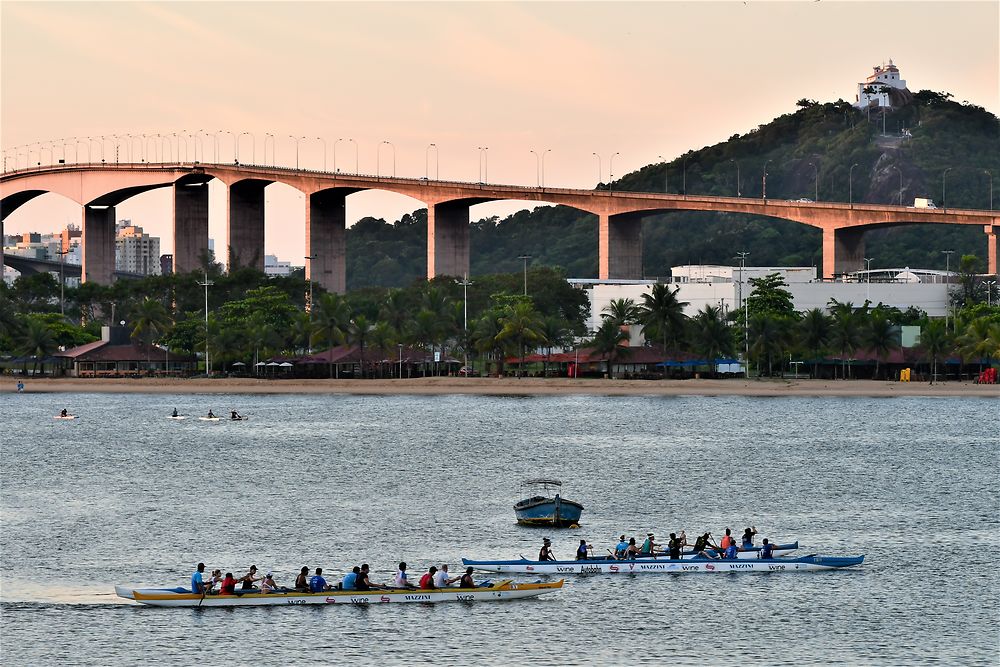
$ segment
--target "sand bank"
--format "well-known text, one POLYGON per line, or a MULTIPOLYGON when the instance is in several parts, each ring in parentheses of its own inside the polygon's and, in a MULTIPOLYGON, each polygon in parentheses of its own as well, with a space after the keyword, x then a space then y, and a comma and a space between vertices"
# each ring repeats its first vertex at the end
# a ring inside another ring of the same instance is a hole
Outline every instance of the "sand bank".
MULTIPOLYGON (((657 381, 550 378, 473 378, 439 377, 395 380, 306 380, 296 379, 262 380, 249 378, 191 379, 156 378, 132 379, 25 379, 25 391, 30 393, 51 392, 85 393, 90 392, 296 394, 407 394, 430 395, 461 394, 488 395, 636 395, 670 396, 685 395, 720 396, 736 395, 773 397, 782 396, 858 396, 881 397, 910 396, 947 396, 1000 397, 1000 385, 978 385, 970 382, 908 383, 861 380, 785 380, 781 379, 743 380, 661 380, 657 381)), ((14 391, 18 379, 4 378, 4 390, 14 391)))

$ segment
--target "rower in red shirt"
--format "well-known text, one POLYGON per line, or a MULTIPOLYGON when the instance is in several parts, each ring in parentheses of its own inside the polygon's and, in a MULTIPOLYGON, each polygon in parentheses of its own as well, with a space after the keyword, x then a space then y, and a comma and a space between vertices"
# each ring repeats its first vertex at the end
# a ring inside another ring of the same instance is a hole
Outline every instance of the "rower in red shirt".
POLYGON ((436 587, 433 582, 433 578, 435 573, 437 572, 437 568, 435 566, 431 566, 428 572, 424 574, 421 578, 419 582, 419 587, 422 589, 435 589, 436 587))

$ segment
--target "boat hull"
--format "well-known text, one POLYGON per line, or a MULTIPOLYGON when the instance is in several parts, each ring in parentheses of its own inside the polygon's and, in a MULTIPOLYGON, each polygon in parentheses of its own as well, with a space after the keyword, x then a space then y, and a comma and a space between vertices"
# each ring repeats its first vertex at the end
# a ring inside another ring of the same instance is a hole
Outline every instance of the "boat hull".
POLYGON ((215 607, 343 604, 360 605, 391 603, 422 603, 499 601, 533 597, 559 590, 563 585, 563 580, 546 583, 517 583, 507 580, 490 587, 417 590, 390 589, 367 591, 347 591, 335 590, 318 593, 306 593, 298 592, 263 594, 258 592, 233 595, 211 595, 201 596, 184 589, 182 594, 173 589, 130 589, 116 585, 116 592, 119 596, 145 605, 171 607, 215 607))
POLYGON ((553 574, 559 575, 572 574, 615 574, 753 572, 808 571, 836 569, 862 564, 865 556, 841 557, 811 555, 798 558, 748 559, 741 560, 703 559, 672 560, 662 559, 562 561, 539 562, 526 560, 482 561, 463 559, 463 564, 482 571, 502 573, 553 574))
POLYGON ((517 523, 521 525, 553 527, 568 527, 578 524, 584 507, 579 503, 564 499, 557 494, 554 498, 536 497, 520 501, 514 507, 517 523))

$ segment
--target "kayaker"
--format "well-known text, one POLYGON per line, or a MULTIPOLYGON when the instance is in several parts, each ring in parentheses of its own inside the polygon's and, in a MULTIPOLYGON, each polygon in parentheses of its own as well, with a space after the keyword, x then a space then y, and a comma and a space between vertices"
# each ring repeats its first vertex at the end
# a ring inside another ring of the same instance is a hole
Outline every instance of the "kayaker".
POLYGON ((394 585, 396 588, 411 589, 415 587, 408 581, 406 571, 408 565, 404 562, 400 562, 394 580, 394 585))
POLYGON ((231 413, 231 420, 241 420, 242 418, 236 410, 232 410, 231 413))
POLYGON ((322 568, 318 567, 315 570, 315 574, 309 579, 309 591, 315 593, 330 590, 331 586, 327 584, 326 580, 322 575, 322 568))
POLYGON ((774 545, 769 543, 768 539, 766 537, 763 541, 761 550, 759 556, 762 559, 773 559, 773 553, 774 545))
POLYGON ((341 585, 341 590, 357 590, 357 583, 358 577, 361 571, 361 567, 355 566, 350 573, 347 574, 343 579, 341 585))
POLYGON ((309 582, 308 580, 309 568, 304 566, 296 578, 294 588, 298 591, 309 591, 309 582))
POLYGON ((237 581, 231 572, 227 572, 222 582, 220 589, 220 595, 235 595, 235 588, 237 581))
POLYGON ((555 561, 556 559, 551 549, 551 542, 549 538, 543 538, 543 545, 539 552, 538 561, 555 561))
POLYGON ((210 409, 208 412, 207 417, 210 418, 215 418, 215 416, 212 410, 210 409))
POLYGON ((192 574, 191 579, 191 587, 192 593, 202 595, 206 593, 206 587, 203 578, 203 573, 205 569, 205 563, 198 563, 195 573, 192 574))
POLYGON ((623 559, 625 556, 625 552, 628 547, 628 543, 624 534, 620 536, 620 540, 615 549, 614 555, 618 559, 623 559))
POLYGON ((675 533, 670 533, 668 544, 669 560, 680 560, 681 554, 681 542, 675 533))
POLYGON ((441 588, 449 586, 454 582, 458 580, 458 578, 449 578, 448 565, 442 563, 441 567, 434 576, 434 583, 436 587, 441 588))
POLYGON ((251 565, 247 574, 238 581, 242 582, 241 590, 250 590, 254 588, 254 583, 261 580, 256 576, 257 570, 256 565, 251 565))
POLYGON ((475 588, 476 585, 472 577, 473 567, 469 566, 464 574, 460 579, 459 588, 475 588))
POLYGON ((755 527, 746 528, 742 536, 742 542, 741 546, 743 549, 754 548, 753 538, 757 533, 755 527))
POLYGON ((277 586, 273 578, 272 573, 267 573, 263 579, 262 578, 260 589, 262 593, 266 594, 273 593, 277 592, 277 586))
POLYGON ((178 410, 175 408, 174 408, 171 416, 175 418, 179 416, 178 414, 178 410))
POLYGON ((66 417, 68 416, 68 412, 67 409, 63 408, 61 411, 60 416, 62 417, 66 417))
POLYGON ((589 549, 593 547, 587 544, 585 539, 581 539, 576 554, 576 560, 587 560, 589 557, 589 549))
POLYGON ((428 571, 421 577, 419 584, 419 588, 424 589, 433 589, 437 588, 434 582, 434 576, 438 569, 434 566, 431 566, 428 571))

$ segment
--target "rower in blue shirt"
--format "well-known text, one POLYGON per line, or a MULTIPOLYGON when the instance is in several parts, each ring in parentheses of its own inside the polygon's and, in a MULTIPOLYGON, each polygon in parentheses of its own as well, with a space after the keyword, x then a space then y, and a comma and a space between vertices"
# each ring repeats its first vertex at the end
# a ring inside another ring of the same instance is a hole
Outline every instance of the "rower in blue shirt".
POLYGON ((628 548, 628 543, 624 534, 620 536, 620 541, 617 545, 615 549, 615 557, 619 559, 623 559, 625 557, 625 553, 628 548))
POLYGON ((199 594, 203 594, 205 591, 205 585, 203 581, 203 573, 205 569, 205 563, 198 563, 196 572, 191 576, 191 587, 192 593, 199 594))
POLYGON ((316 568, 314 576, 311 577, 309 582, 310 592, 315 593, 330 590, 330 587, 322 576, 322 568, 316 568))
POLYGON ((759 559, 773 559, 773 553, 774 545, 770 543, 766 537, 763 541, 761 551, 759 555, 759 559))
POLYGON ((352 571, 343 578, 341 586, 343 590, 356 590, 356 584, 357 578, 360 572, 360 567, 355 566, 352 571))
POLYGON ((725 551, 724 556, 725 559, 738 559, 738 548, 733 540, 731 541, 725 551))

